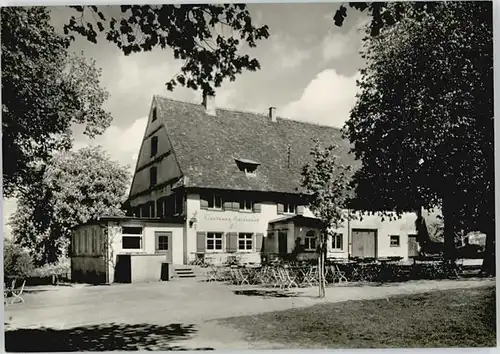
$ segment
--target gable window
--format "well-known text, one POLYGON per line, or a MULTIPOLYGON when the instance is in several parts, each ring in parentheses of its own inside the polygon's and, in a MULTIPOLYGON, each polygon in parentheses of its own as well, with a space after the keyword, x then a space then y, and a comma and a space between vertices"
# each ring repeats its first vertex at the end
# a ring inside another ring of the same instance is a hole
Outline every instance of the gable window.
POLYGON ((152 121, 155 121, 157 118, 157 111, 156 107, 153 108, 152 117, 152 121))
POLYGON ((333 250, 340 251, 343 249, 343 234, 339 233, 334 233, 332 236, 332 243, 331 247, 333 250))
POLYGON ((156 155, 158 151, 158 138, 157 136, 153 136, 151 139, 151 152, 150 156, 152 157, 156 156, 156 155))
POLYGON ((241 251, 251 251, 253 248, 253 234, 251 233, 240 233, 238 236, 238 250, 241 251))
POLYGON ((220 250, 222 250, 222 233, 208 232, 206 238, 206 249, 209 250, 215 251, 220 250))
POLYGON ((252 211, 253 209, 253 203, 251 200, 247 199, 242 199, 244 200, 240 200, 239 205, 240 205, 239 208, 241 211, 252 211))
POLYGON ((129 226, 127 227, 122 227, 122 249, 133 249, 135 250, 142 249, 143 243, 143 227, 129 226))
POLYGON ((308 231, 304 239, 304 250, 307 251, 316 251, 316 236, 314 232, 315 231, 308 231))
POLYGON ((154 166, 150 168, 150 187, 155 186, 157 183, 157 168, 158 167, 154 166))
POLYGON ((222 209, 223 202, 222 199, 221 195, 217 194, 213 194, 208 196, 208 208, 213 209, 222 209))
POLYGON ((400 236, 398 235, 390 235, 390 247, 399 247, 400 245, 400 236))
POLYGON ((291 203, 285 203, 284 206, 284 213, 289 214, 295 214, 296 212, 296 205, 291 203))

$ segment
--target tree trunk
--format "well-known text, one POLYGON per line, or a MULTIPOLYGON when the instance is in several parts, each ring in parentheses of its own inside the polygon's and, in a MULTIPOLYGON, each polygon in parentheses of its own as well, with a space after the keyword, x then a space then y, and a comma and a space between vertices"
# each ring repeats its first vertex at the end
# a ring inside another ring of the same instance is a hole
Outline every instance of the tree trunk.
POLYGON ((320 299, 325 297, 325 292, 324 271, 324 250, 323 252, 324 244, 324 235, 325 234, 321 233, 320 238, 319 260, 318 264, 319 286, 319 295, 320 299))
POLYGON ((495 223, 491 222, 486 229, 486 242, 481 271, 483 274, 487 275, 496 276, 495 257, 495 223))

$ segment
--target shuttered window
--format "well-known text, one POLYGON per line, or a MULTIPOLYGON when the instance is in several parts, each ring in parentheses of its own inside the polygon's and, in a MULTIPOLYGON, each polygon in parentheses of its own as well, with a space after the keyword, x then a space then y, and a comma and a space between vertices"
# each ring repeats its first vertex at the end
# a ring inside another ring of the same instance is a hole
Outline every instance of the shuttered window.
POLYGON ((244 211, 252 211, 253 209, 253 202, 249 199, 241 199, 239 203, 239 210, 244 211))
POLYGON ((241 251, 251 251, 253 248, 253 234, 251 233, 240 233, 238 236, 238 250, 241 251))
POLYGON ((208 232, 206 238, 206 250, 217 251, 222 251, 223 247, 222 246, 222 233, 212 232, 208 232))

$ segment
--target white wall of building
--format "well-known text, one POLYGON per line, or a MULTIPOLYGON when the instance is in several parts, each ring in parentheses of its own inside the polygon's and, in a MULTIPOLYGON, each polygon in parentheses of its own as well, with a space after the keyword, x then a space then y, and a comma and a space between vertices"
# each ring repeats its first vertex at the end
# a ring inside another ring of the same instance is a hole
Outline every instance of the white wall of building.
MULTIPOLYGON (((236 211, 212 210, 200 209, 200 197, 196 194, 188 194, 186 207, 187 217, 185 248, 185 262, 194 259, 197 248, 197 231, 212 232, 237 232, 262 233, 267 236, 270 221, 287 215, 277 213, 277 204, 273 202, 261 202, 262 207, 260 213, 236 211), (191 226, 189 220, 195 221, 191 226)), ((377 257, 398 256, 408 259, 408 235, 415 234, 414 222, 416 218, 415 213, 406 213, 399 219, 391 221, 387 220, 383 221, 381 217, 370 215, 357 220, 346 221, 336 232, 342 233, 343 245, 341 250, 332 248, 332 240, 328 240, 328 257, 347 258, 350 251, 350 234, 353 229, 376 229, 378 234, 377 243, 377 257), (390 235, 399 235, 401 244, 397 247, 390 247, 390 235)), ((308 230, 297 228, 297 230, 289 230, 288 253, 293 249, 295 236, 303 238, 308 230)), ((244 258, 250 261, 258 261, 258 253, 252 254, 247 253, 244 258)), ((303 216, 315 217, 308 208, 304 208, 303 216)), ((277 236, 272 243, 276 243, 277 249, 277 236)))

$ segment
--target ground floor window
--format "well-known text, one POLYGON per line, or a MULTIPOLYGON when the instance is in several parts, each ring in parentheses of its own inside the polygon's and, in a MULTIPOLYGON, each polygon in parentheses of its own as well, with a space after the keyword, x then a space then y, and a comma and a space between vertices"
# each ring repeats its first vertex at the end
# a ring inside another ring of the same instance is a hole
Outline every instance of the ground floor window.
POLYGON ((304 239, 304 247, 305 251, 315 251, 317 246, 316 247, 316 243, 317 239, 315 234, 314 231, 309 231, 306 235, 304 239))
POLYGON ((142 227, 122 227, 122 249, 142 249, 143 229, 142 227))
POLYGON ((208 232, 206 238, 206 249, 208 250, 217 251, 221 251, 222 249, 222 233, 210 232, 208 232))
POLYGON ((343 248, 343 234, 339 233, 334 233, 332 236, 332 249, 335 250, 342 250, 343 248))
POLYGON ((167 234, 156 234, 156 251, 157 251, 161 252, 168 251, 169 247, 169 235, 167 234))
POLYGON ((253 234, 251 233, 240 233, 238 236, 238 250, 241 251, 251 251, 253 248, 253 234))
POLYGON ((393 247, 399 247, 400 245, 400 236, 398 235, 391 235, 390 238, 390 246, 393 247))

